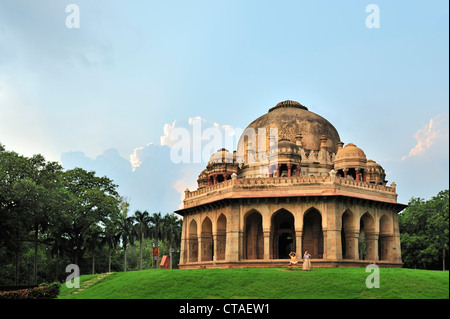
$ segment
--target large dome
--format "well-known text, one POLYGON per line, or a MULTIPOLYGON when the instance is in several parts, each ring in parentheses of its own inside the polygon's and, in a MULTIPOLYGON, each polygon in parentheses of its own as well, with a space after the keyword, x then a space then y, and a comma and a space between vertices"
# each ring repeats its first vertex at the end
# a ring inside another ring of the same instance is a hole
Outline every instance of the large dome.
MULTIPOLYGON (((278 128, 278 140, 283 139, 287 139, 295 143, 297 135, 301 134, 302 148, 312 150, 320 150, 321 140, 323 136, 327 139, 325 145, 331 152, 336 153, 338 149, 338 144, 340 140, 339 134, 333 125, 324 118, 314 113, 309 111, 306 107, 295 101, 288 100, 278 103, 276 106, 269 109, 268 113, 261 116, 248 125, 247 129, 254 129, 256 134, 258 134, 258 128, 266 128, 266 135, 269 136, 270 132, 270 128, 278 128)), ((260 141, 262 137, 258 136, 256 141, 260 141)))

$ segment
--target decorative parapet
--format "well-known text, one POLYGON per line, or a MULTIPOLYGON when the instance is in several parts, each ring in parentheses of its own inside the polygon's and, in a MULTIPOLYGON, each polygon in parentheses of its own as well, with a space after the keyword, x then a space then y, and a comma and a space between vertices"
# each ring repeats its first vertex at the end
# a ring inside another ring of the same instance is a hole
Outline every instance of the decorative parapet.
POLYGON ((320 195, 340 195, 355 196, 364 198, 396 203, 397 196, 394 182, 391 186, 376 185, 368 182, 360 181, 339 177, 332 171, 329 176, 280 177, 256 178, 233 178, 229 180, 193 191, 185 190, 184 208, 192 207, 204 203, 226 198, 244 198, 247 196, 297 196, 320 195), (248 194, 250 189, 253 194, 248 194))

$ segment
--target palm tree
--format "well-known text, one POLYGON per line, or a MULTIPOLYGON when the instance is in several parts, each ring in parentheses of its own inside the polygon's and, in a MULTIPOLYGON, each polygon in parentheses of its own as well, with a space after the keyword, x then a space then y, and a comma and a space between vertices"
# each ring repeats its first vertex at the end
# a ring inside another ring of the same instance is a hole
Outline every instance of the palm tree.
POLYGON ((133 217, 127 217, 126 213, 121 216, 121 219, 119 223, 120 227, 119 229, 120 231, 119 237, 121 238, 124 251, 124 272, 126 272, 126 253, 127 245, 130 244, 132 245, 134 242, 133 229, 133 225, 134 221, 133 217))
POLYGON ((105 242, 108 246, 108 272, 111 272, 111 255, 112 251, 116 248, 119 242, 121 235, 121 231, 120 226, 121 228, 120 220, 107 220, 105 229, 104 234, 104 240, 105 242))
MULTIPOLYGON (((155 239, 156 241, 156 247, 159 247, 159 239, 161 239, 163 232, 163 218, 161 217, 161 213, 152 213, 154 214, 150 217, 151 219, 152 226, 150 231, 151 237, 155 239)), ((157 258, 157 266, 159 269, 159 263, 158 265, 159 259, 159 255, 157 258)))
POLYGON ((143 239, 149 236, 150 230, 150 226, 151 219, 148 212, 146 211, 142 212, 138 210, 134 213, 133 219, 136 223, 134 225, 134 234, 138 237, 140 246, 140 270, 142 270, 142 243, 143 239))
POLYGON ((168 214, 164 216, 163 223, 163 238, 169 242, 170 269, 172 269, 172 251, 173 243, 179 242, 181 235, 182 222, 178 217, 173 214, 168 214))

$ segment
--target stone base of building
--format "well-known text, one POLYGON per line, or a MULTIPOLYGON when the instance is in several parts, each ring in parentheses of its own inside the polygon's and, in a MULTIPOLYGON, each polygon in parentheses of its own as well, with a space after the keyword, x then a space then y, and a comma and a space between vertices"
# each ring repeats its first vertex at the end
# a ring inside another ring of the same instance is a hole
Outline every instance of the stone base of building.
MULTIPOLYGON (((261 268, 276 267, 288 267, 289 263, 289 259, 284 259, 262 260, 255 259, 253 260, 244 260, 235 262, 221 261, 215 261, 193 262, 185 264, 179 264, 179 269, 194 269, 217 268, 253 268, 257 267, 261 268)), ((370 264, 375 264, 382 268, 402 268, 403 263, 397 263, 388 261, 372 260, 333 260, 311 259, 311 268, 320 268, 343 267, 365 267, 370 264)), ((302 268, 303 263, 300 260, 297 265, 291 267, 293 268, 302 268)))

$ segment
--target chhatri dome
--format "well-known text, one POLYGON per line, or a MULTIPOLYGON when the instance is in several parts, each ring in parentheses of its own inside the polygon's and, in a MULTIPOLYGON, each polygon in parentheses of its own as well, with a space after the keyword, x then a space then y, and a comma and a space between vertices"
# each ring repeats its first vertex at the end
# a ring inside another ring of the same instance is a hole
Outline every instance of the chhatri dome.
POLYGON ((212 154, 206 167, 198 176, 198 189, 186 190, 182 208, 176 211, 183 219, 180 259, 180 268, 247 267, 285 266, 290 252, 296 252, 300 266, 305 249, 311 254, 311 267, 360 267, 374 262, 382 267, 402 267, 398 214, 406 205, 398 203, 395 182, 388 186, 384 169, 373 160, 368 160, 362 148, 350 142, 344 146, 335 127, 326 119, 295 101, 287 100, 277 104, 248 125, 239 140, 237 150, 229 151, 223 148, 212 154))

